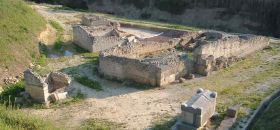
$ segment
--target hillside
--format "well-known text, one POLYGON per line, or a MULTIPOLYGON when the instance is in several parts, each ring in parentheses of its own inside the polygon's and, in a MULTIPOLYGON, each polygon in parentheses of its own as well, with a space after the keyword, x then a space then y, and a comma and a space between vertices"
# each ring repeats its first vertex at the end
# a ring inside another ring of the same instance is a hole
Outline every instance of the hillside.
POLYGON ((26 3, 21 0, 0 0, 0 59, 0 85, 4 78, 12 75, 13 76, 17 75, 25 69, 31 61, 39 57, 39 52, 38 45, 37 36, 45 27, 45 20, 41 17, 30 7, 26 3))

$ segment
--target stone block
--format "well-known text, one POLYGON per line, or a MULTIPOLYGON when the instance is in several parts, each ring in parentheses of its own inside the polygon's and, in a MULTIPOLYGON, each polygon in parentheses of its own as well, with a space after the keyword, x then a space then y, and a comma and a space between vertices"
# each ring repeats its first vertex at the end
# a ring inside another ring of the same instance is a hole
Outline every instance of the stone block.
POLYGON ((27 85, 32 85, 40 87, 40 86, 43 87, 44 81, 39 75, 33 72, 32 71, 31 69, 27 69, 24 73, 24 77, 26 85, 29 86, 27 85))
POLYGON ((71 79, 69 76, 63 73, 59 72, 51 72, 48 77, 47 79, 48 81, 49 88, 49 92, 53 92, 58 89, 68 87, 70 85, 71 79))
POLYGON ((55 102, 66 99, 67 97, 68 92, 67 94, 67 92, 64 92, 60 93, 52 93, 50 96, 52 101, 55 102))
POLYGON ((237 116, 238 111, 238 107, 231 107, 227 109, 226 115, 229 117, 233 118, 237 116))
POLYGON ((178 123, 180 124, 177 126, 178 129, 187 130, 191 128, 194 129, 192 128, 198 129, 204 126, 207 122, 215 113, 216 102, 217 94, 216 92, 212 92, 208 90, 199 89, 195 95, 190 100, 186 102, 181 105, 181 109, 182 113, 181 114, 181 118, 180 118, 182 123, 178 123))

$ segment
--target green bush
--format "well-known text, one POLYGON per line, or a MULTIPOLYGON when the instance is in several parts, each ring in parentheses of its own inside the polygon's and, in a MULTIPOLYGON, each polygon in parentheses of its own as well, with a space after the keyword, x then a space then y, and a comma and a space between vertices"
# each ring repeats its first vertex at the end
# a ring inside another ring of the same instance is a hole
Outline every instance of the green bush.
POLYGON ((18 82, 17 84, 13 84, 11 85, 5 86, 3 91, 0 95, 0 104, 5 104, 5 105, 9 104, 13 104, 15 100, 15 97, 20 97, 20 92, 21 92, 25 91, 24 86, 25 88, 24 82, 22 81, 18 82))

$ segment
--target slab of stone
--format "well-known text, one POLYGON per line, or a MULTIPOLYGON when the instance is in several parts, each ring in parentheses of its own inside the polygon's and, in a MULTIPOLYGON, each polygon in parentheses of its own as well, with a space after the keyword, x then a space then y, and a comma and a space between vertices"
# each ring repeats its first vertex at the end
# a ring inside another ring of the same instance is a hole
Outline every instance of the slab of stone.
POLYGON ((229 109, 228 107, 226 114, 228 117, 235 118, 237 115, 238 111, 238 107, 230 107, 229 109))
POLYGON ((71 79, 69 76, 61 72, 51 72, 48 77, 47 79, 48 81, 49 88, 49 92, 53 92, 58 89, 68 87, 70 85, 71 79))
POLYGON ((180 120, 175 127, 180 130, 197 129, 198 129, 204 126, 207 122, 215 113, 216 102, 217 94, 216 92, 212 92, 208 90, 199 89, 195 95, 188 101, 186 102, 181 105, 181 111, 182 111, 180 120))
POLYGON ((233 126, 236 121, 236 117, 232 118, 230 117, 226 117, 221 123, 219 127, 218 126, 218 130, 228 130, 233 126))
POLYGON ((27 86, 30 85, 41 87, 43 87, 44 81, 39 74, 38 74, 34 72, 33 73, 31 69, 26 69, 28 70, 24 71, 24 76, 25 82, 27 86))
POLYGON ((50 96, 52 101, 55 102, 66 99, 68 94, 67 92, 64 92, 60 93, 52 93, 50 96))

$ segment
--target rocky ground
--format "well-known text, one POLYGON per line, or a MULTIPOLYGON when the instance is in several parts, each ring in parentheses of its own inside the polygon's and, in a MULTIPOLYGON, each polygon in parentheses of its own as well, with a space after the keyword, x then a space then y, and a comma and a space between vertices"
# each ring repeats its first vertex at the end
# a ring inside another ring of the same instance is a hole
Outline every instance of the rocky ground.
MULTIPOLYGON (((75 129, 79 127, 83 121, 93 118, 100 119, 106 119, 110 121, 125 124, 125 129, 146 129, 151 127, 160 120, 166 117, 174 117, 180 113, 180 106, 182 102, 188 100, 193 95, 197 88, 201 87, 213 90, 218 90, 223 88, 214 87, 224 85, 223 89, 240 83, 252 78, 256 74, 270 69, 268 66, 275 63, 279 63, 280 52, 279 49, 274 52, 267 50, 259 53, 252 57, 260 56, 262 61, 251 66, 248 62, 248 67, 245 65, 236 65, 226 71, 217 72, 213 76, 197 78, 193 80, 189 80, 182 84, 176 83, 160 88, 156 88, 145 90, 135 88, 133 85, 127 85, 120 83, 99 78, 94 69, 96 66, 89 63, 87 59, 81 55, 77 55, 60 59, 52 60, 47 66, 48 69, 55 70, 63 70, 72 69, 77 70, 77 73, 87 76, 91 79, 99 81, 104 90, 102 91, 96 91, 80 84, 75 82, 70 86, 74 89, 79 90, 86 95, 86 99, 80 102, 57 108, 43 109, 38 109, 32 108, 24 109, 25 112, 39 115, 54 122, 59 126, 66 129, 75 129)), ((82 12, 59 10, 52 10, 49 6, 43 5, 33 5, 34 10, 35 9, 43 16, 47 19, 51 19, 59 22, 65 29, 65 35, 71 37, 71 25, 78 22, 82 12)), ((254 84, 252 82, 252 89, 246 89, 246 93, 250 94, 255 93, 262 93, 268 91, 269 86, 275 83, 280 84, 280 74, 276 73, 273 77, 268 77, 266 81, 254 84)), ((224 104, 231 101, 233 97, 227 97, 222 95, 218 102, 224 104)), ((247 63, 245 60, 243 64, 247 63)))

